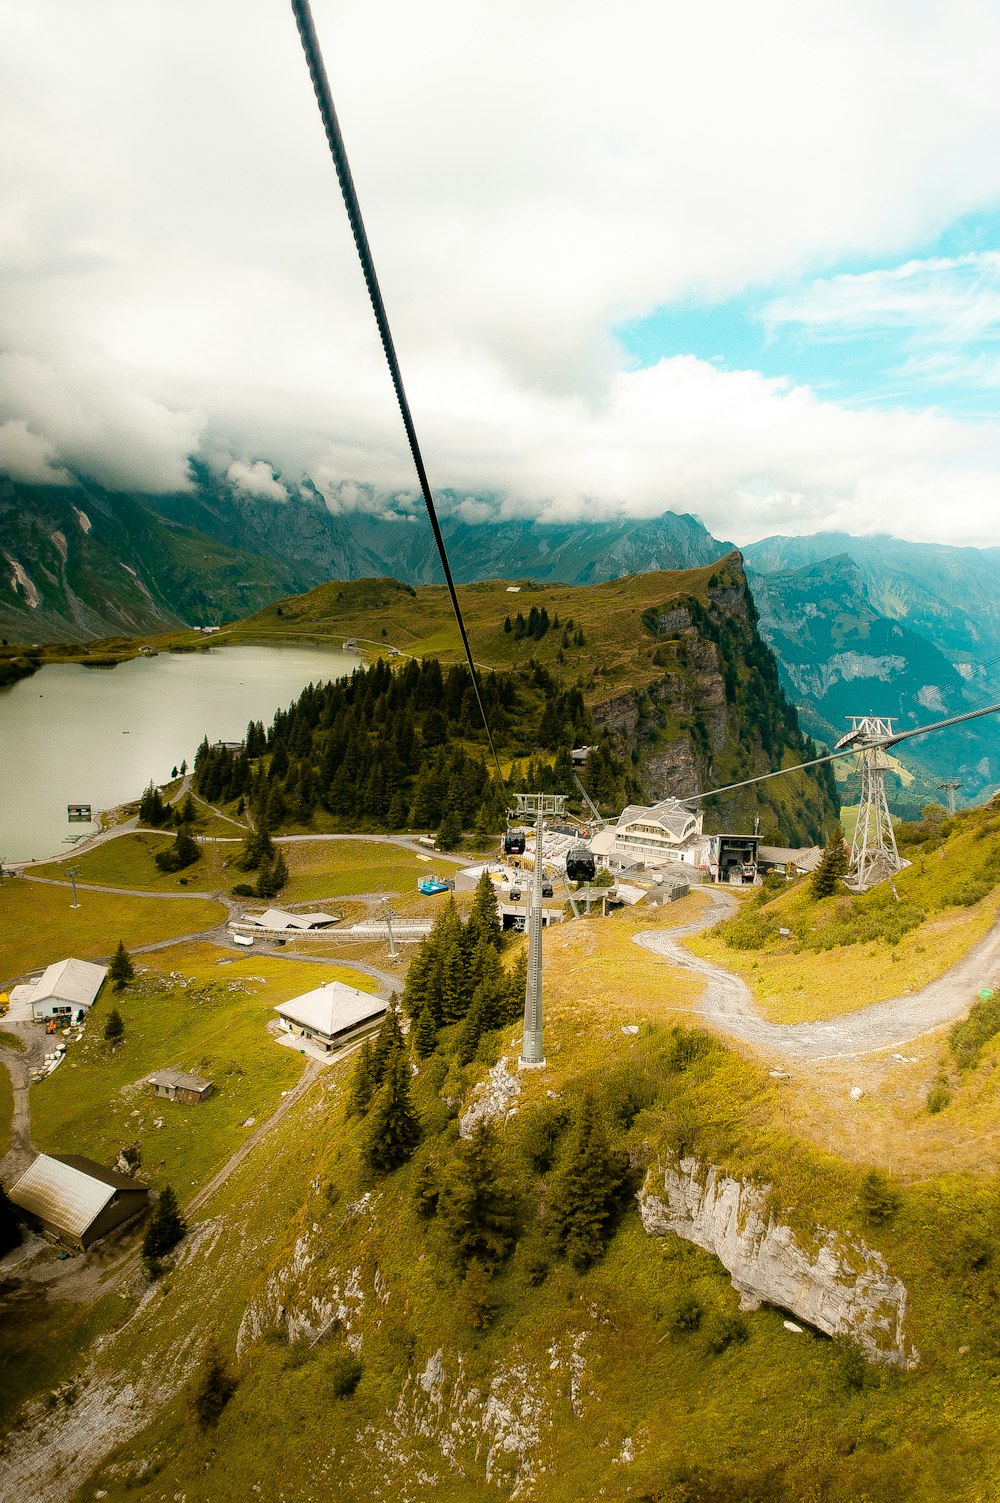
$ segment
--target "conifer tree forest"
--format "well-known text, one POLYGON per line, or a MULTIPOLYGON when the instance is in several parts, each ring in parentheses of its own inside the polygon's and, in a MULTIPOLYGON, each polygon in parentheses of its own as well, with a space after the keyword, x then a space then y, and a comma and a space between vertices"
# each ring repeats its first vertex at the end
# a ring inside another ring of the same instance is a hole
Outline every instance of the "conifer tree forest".
MULTIPOLYGON (((436 659, 413 660, 395 670, 383 659, 347 678, 306 688, 294 704, 276 714, 270 728, 252 721, 239 751, 202 742, 194 764, 194 789, 211 805, 243 799, 260 830, 276 830, 287 824, 309 826, 321 812, 327 825, 355 830, 444 829, 445 843, 454 840, 455 827, 488 836, 502 829, 511 791, 573 789, 572 746, 597 738, 579 686, 561 687, 543 665, 532 663, 517 672, 485 674, 480 683, 496 746, 507 757, 529 759, 504 787, 490 768, 487 745, 470 674, 465 666, 442 667, 436 659)), ((619 808, 642 792, 630 769, 606 741, 600 741, 586 771, 597 801, 619 808)))

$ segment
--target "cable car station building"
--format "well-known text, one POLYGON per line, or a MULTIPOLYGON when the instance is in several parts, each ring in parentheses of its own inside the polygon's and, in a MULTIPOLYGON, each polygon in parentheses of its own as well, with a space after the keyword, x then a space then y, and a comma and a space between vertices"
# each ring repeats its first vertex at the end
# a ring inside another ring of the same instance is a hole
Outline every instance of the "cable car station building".
POLYGON ((680 865, 697 869, 706 865, 708 856, 708 839, 702 834, 703 814, 692 810, 676 798, 670 797, 650 807, 632 805, 623 810, 616 824, 600 830, 589 843, 591 852, 613 870, 640 864, 653 867, 680 865))

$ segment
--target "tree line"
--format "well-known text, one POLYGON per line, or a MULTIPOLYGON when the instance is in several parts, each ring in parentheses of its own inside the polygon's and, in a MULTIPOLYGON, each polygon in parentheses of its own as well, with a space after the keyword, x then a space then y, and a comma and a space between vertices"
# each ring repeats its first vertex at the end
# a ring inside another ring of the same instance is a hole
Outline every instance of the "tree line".
POLYGON ((484 873, 466 922, 449 899, 411 965, 402 997, 408 1028, 394 996, 375 1038, 361 1045, 349 1087, 345 1110, 358 1122, 362 1172, 377 1179, 394 1174, 415 1159, 409 1185, 431 1256, 455 1279, 458 1304, 474 1329, 489 1326, 499 1306, 492 1282, 519 1245, 525 1242, 532 1283, 545 1278, 551 1258, 563 1257, 581 1271, 601 1255, 632 1190, 627 1157, 611 1145, 606 1104, 588 1091, 572 1106, 547 1102, 526 1115, 517 1138, 507 1141, 485 1120, 465 1136, 454 1134, 453 1113, 440 1094, 452 1071, 495 1058, 501 1034, 522 1014, 526 974, 523 946, 511 966, 504 965, 504 944, 493 885, 484 873), (543 1236, 537 1233, 541 1197, 543 1236))
MULTIPOLYGON (((411 660, 397 671, 381 660, 343 680, 307 687, 289 708, 277 712, 269 728, 252 721, 238 750, 202 741, 194 761, 194 790, 210 804, 243 801, 258 829, 274 831, 288 824, 309 825, 319 811, 342 828, 384 830, 410 828, 439 829, 447 819, 442 845, 451 843, 468 828, 485 841, 503 827, 511 794, 523 789, 573 788, 570 748, 595 735, 580 685, 562 686, 544 666, 533 661, 514 672, 486 674, 481 681, 484 701, 497 747, 515 757, 535 757, 525 768, 518 762, 506 784, 501 784, 488 764, 484 734, 470 674, 464 665, 443 668, 436 659, 411 660), (540 749, 556 753, 556 766, 536 755, 540 749)), ((608 786, 608 768, 615 764, 611 792, 621 792, 633 781, 624 763, 606 746, 600 756, 601 785, 608 786)))

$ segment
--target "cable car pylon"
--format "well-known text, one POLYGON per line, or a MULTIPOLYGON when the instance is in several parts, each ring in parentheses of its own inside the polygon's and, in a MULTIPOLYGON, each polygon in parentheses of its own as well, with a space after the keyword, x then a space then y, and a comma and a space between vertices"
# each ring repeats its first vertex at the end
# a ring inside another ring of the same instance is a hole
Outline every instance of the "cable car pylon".
POLYGON ((893 740, 893 726, 890 717, 870 716, 852 716, 852 729, 836 743, 835 750, 848 749, 858 752, 862 779, 862 793, 852 846, 849 870, 844 879, 846 886, 856 893, 866 892, 871 887, 896 875, 904 864, 899 856, 885 789, 884 773, 891 768, 884 750, 893 740))
POLYGON ((545 1065, 543 1040, 542 937, 543 918, 542 909, 543 865, 542 853, 544 821, 545 815, 562 815, 565 808, 566 796, 554 794, 518 794, 516 814, 520 816, 535 815, 535 852, 529 920, 529 947, 522 1048, 519 1064, 520 1068, 538 1068, 545 1065))

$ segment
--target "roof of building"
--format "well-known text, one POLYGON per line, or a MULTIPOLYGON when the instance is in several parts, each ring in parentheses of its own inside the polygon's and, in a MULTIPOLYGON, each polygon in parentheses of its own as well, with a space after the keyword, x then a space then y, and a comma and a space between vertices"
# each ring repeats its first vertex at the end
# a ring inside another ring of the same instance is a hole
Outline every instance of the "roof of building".
POLYGON ((176 1068, 170 1067, 159 1070, 147 1078, 149 1083, 155 1086, 160 1087, 191 1090, 200 1092, 212 1087, 212 1082, 190 1073, 184 1072, 176 1068))
POLYGON ((761 845, 758 852, 758 860, 767 864, 786 865, 793 864, 802 872, 811 872, 817 868, 822 858, 823 852, 821 847, 815 846, 804 848, 785 848, 761 845))
POLYGON ((366 993, 338 981, 333 981, 276 1006, 275 1010, 282 1016, 299 1025, 310 1028, 328 1037, 385 1012, 386 1000, 376 994, 366 993))
POLYGON ((306 930, 331 924, 337 922, 337 917, 323 912, 293 913, 275 908, 270 908, 260 914, 247 916, 247 922, 253 923, 260 927, 273 930, 286 930, 291 929, 306 930))
POLYGON ((11 1200, 20 1207, 74 1236, 81 1236, 119 1190, 145 1191, 147 1187, 81 1156, 40 1154, 8 1191, 11 1200))
POLYGON ((638 822, 657 825, 674 840, 679 840, 700 826, 699 816, 675 798, 670 797, 652 806, 628 806, 619 817, 617 827, 621 829, 638 822))
POLYGON ((93 1004, 107 974, 107 968, 90 962, 70 958, 49 966, 34 987, 31 1000, 33 1004, 44 1001, 50 997, 57 997, 62 1001, 79 1006, 89 1006, 93 1004))

